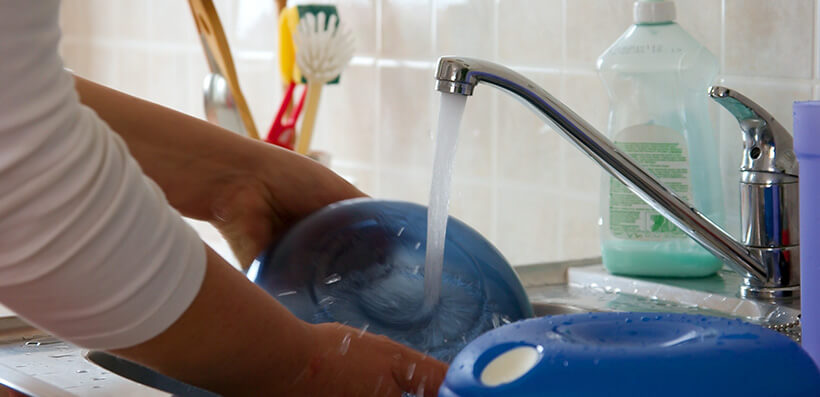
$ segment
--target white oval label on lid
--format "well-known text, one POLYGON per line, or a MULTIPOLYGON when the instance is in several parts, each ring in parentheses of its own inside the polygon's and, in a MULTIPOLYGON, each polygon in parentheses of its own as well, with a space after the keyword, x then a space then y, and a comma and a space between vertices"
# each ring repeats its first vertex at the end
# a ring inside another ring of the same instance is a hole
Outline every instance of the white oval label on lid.
POLYGON ((492 360, 483 370, 480 377, 481 382, 487 386, 493 387, 513 382, 520 378, 531 370, 535 366, 539 359, 540 354, 537 348, 533 346, 520 346, 509 350, 501 354, 492 360))

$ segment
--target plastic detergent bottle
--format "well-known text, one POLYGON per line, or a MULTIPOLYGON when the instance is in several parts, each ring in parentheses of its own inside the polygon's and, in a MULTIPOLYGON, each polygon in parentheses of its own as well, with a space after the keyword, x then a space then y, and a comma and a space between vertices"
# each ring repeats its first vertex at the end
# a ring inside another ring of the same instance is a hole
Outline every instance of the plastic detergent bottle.
POLYGON ((820 248, 816 244, 820 239, 820 188, 820 101, 794 102, 794 147, 800 169, 799 214, 800 238, 803 243, 800 248, 801 264, 800 274, 801 288, 801 304, 802 346, 820 368, 820 248))
MULTIPOLYGON (((719 167, 718 140, 709 120, 707 89, 719 71, 718 61, 711 53, 674 22, 676 5, 671 1, 655 1, 643 0, 634 3, 635 23, 597 59, 597 68, 610 97, 608 135, 618 146, 681 198, 691 204, 719 225, 723 223, 724 212, 719 167)), ((670 277, 694 277, 712 275, 722 266, 721 262, 615 179, 605 175, 602 184, 602 253, 604 266, 613 274, 670 277)))

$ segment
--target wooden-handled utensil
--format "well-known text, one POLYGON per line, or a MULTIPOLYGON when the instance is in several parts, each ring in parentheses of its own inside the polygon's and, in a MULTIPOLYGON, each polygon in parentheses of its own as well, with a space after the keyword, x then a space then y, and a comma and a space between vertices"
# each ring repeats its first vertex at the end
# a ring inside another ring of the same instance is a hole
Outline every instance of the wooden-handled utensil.
POLYGON ((215 7, 212 0, 188 0, 205 52, 209 59, 209 67, 212 73, 224 77, 239 113, 244 130, 250 138, 260 139, 249 108, 240 88, 235 67, 224 31, 215 7))

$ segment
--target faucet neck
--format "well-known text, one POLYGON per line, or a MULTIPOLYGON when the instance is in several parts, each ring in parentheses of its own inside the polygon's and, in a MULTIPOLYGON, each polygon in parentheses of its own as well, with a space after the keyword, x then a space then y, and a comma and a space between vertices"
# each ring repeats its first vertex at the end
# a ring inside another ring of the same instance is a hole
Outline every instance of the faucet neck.
POLYGON ((756 296, 770 298, 780 298, 793 297, 799 295, 799 270, 795 270, 793 264, 798 263, 796 250, 783 250, 774 255, 760 253, 769 252, 769 248, 747 246, 735 240, 727 233, 664 186, 607 138, 565 105, 529 79, 503 66, 479 59, 456 57, 444 57, 439 60, 437 90, 462 95, 472 95, 476 85, 483 83, 495 86, 509 93, 530 107, 557 131, 614 177, 623 183, 635 194, 671 221, 683 231, 747 279, 751 290, 760 291, 756 296))

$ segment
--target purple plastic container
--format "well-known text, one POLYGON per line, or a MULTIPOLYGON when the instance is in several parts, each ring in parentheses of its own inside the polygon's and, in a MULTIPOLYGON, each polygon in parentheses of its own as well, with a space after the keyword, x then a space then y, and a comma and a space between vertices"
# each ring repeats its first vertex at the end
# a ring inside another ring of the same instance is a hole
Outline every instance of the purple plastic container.
POLYGON ((799 176, 800 189, 799 197, 801 276, 801 300, 802 346, 820 367, 820 101, 794 102, 794 146, 800 167, 799 176))

